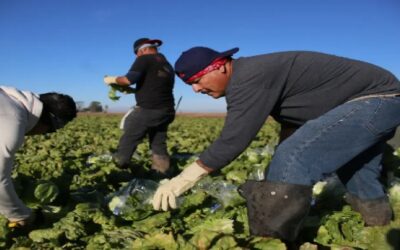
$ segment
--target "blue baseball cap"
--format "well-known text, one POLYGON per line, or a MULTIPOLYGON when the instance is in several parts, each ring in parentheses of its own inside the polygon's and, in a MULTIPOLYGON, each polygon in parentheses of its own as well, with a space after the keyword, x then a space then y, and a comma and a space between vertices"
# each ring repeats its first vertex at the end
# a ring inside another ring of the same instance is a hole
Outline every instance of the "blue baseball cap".
POLYGON ((223 58, 231 56, 240 50, 236 47, 232 49, 222 52, 218 52, 212 49, 205 47, 194 47, 184 52, 180 56, 175 63, 175 73, 185 82, 192 76, 205 68, 209 65, 215 60, 219 58, 223 58))

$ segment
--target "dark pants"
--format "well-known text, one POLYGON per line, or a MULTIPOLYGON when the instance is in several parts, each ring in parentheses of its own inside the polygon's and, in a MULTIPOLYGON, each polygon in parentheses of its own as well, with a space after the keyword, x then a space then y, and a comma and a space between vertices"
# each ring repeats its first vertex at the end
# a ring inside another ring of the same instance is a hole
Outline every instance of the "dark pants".
POLYGON ((175 117, 175 113, 173 109, 146 109, 139 107, 135 107, 133 111, 126 118, 123 128, 123 134, 120 139, 117 151, 114 156, 120 166, 125 166, 129 164, 132 156, 136 149, 139 143, 141 143, 145 136, 148 135, 149 137, 150 148, 153 154, 162 155, 168 155, 166 142, 167 138, 167 130, 170 123, 172 123, 175 117))

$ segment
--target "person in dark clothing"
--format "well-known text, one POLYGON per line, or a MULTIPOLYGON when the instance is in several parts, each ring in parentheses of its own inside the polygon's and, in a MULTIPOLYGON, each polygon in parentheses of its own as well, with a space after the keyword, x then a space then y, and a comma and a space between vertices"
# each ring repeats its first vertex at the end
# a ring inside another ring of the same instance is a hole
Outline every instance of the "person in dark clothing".
POLYGON ((105 76, 104 80, 106 84, 110 85, 115 84, 131 90, 130 85, 136 84, 135 93, 136 105, 126 117, 122 127, 124 132, 120 139, 118 147, 113 157, 118 165, 122 167, 127 167, 135 150, 144 137, 148 135, 152 154, 152 165, 151 170, 160 178, 169 176, 172 174, 170 170, 170 161, 166 144, 168 127, 175 117, 173 89, 174 85, 174 70, 163 54, 159 53, 157 48, 162 44, 161 40, 156 39, 140 38, 133 44, 133 50, 137 57, 133 64, 125 76, 105 76))
POLYGON ((389 223, 392 217, 392 211, 382 185, 379 180, 382 156, 385 142, 392 137, 396 128, 400 123, 400 82, 393 74, 382 68, 365 62, 317 52, 301 51, 282 52, 232 59, 232 55, 237 52, 238 47, 221 53, 206 47, 194 47, 182 53, 175 64, 176 74, 196 92, 209 95, 215 98, 226 96, 227 114, 223 129, 219 137, 200 155, 198 160, 186 168, 178 175, 159 187, 153 199, 154 210, 176 208, 176 198, 190 188, 202 177, 227 165, 244 151, 266 121, 267 117, 271 116, 282 125, 281 141, 265 174, 266 178, 262 181, 247 181, 238 189, 246 199, 250 231, 253 235, 277 237, 287 241, 295 241, 303 220, 308 213, 311 203, 313 184, 335 172, 347 188, 346 201, 357 211, 361 213, 367 225, 383 225, 389 223))

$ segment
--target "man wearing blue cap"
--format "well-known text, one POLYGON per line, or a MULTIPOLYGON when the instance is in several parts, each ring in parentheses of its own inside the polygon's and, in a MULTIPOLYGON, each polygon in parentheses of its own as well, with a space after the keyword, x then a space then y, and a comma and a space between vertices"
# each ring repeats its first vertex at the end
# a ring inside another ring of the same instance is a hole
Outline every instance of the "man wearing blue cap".
POLYGON ((120 139, 117 151, 112 155, 118 165, 122 167, 129 167, 130 160, 138 145, 142 141, 145 136, 149 136, 150 147, 152 151, 152 164, 151 171, 149 175, 155 178, 165 178, 172 175, 172 171, 170 168, 170 161, 166 143, 168 126, 173 121, 175 116, 173 91, 174 83, 174 70, 163 54, 159 53, 157 48, 162 44, 162 41, 157 39, 141 38, 136 40, 133 46, 133 50, 136 56, 136 59, 128 72, 125 76, 106 76, 103 81, 109 85, 115 84, 130 89, 129 85, 136 84, 135 92, 136 104, 132 112, 127 115, 123 126, 124 132, 120 139))
POLYGON ((153 199, 153 205, 156 210, 176 207, 175 198, 185 192, 204 176, 227 165, 244 151, 264 124, 269 115, 281 124, 284 132, 290 127, 294 133, 287 137, 283 135, 265 175, 265 181, 248 181, 240 187, 241 194, 246 198, 247 203, 250 232, 254 235, 277 237, 292 242, 297 236, 302 223, 310 208, 313 184, 335 172, 347 188, 346 201, 357 211, 361 213, 367 225, 383 225, 389 223, 392 217, 392 212, 383 188, 379 180, 384 143, 393 136, 395 129, 400 123, 400 82, 393 74, 377 66, 364 62, 322 53, 302 51, 281 52, 235 59, 230 58, 239 48, 220 53, 207 47, 194 47, 182 53, 175 64, 175 73, 186 83, 192 86, 193 90, 217 98, 225 96, 227 104, 227 115, 223 129, 219 137, 200 155, 198 160, 186 168, 177 176, 159 187, 153 199))

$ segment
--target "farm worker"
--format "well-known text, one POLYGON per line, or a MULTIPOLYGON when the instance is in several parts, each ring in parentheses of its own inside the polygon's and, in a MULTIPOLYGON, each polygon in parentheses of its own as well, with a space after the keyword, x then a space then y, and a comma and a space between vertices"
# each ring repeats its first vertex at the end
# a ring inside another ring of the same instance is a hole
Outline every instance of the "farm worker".
POLYGON ((121 137, 116 151, 113 155, 113 158, 120 167, 128 167, 132 156, 138 145, 148 135, 152 156, 152 163, 150 176, 161 178, 170 177, 172 173, 172 169, 170 169, 170 160, 166 145, 168 127, 175 117, 173 89, 174 85, 174 71, 172 66, 167 60, 163 54, 158 52, 158 47, 162 45, 162 41, 157 39, 141 38, 134 42, 133 49, 136 58, 128 72, 125 76, 104 76, 104 82, 108 85, 114 84, 129 88, 130 85, 136 84, 135 93, 136 105, 132 111, 126 116, 123 126, 123 133, 121 137))
POLYGON ((51 92, 38 95, 27 91, 21 91, 13 87, 0 86, 0 166, 0 213, 8 219, 10 227, 25 226, 34 220, 34 215, 30 209, 24 205, 17 195, 13 185, 11 176, 15 152, 23 145, 25 135, 33 135, 51 133, 63 127, 76 116, 76 108, 74 100, 70 96, 51 92))
POLYGON ((335 171, 348 190, 347 200, 354 209, 360 212, 368 225, 383 225, 388 223, 393 215, 383 188, 379 180, 384 143, 393 136, 395 129, 400 123, 400 82, 395 76, 383 68, 364 62, 322 53, 302 51, 282 52, 232 59, 232 55, 237 52, 238 47, 221 53, 206 47, 194 47, 182 53, 175 64, 176 74, 196 92, 219 98, 225 96, 227 104, 227 114, 224 126, 219 137, 200 155, 198 160, 186 168, 177 176, 159 187, 153 199, 153 205, 156 210, 176 207, 175 199, 191 187, 202 177, 225 166, 242 153, 259 131, 269 115, 294 133, 279 144, 262 181, 248 181, 240 187, 241 194, 246 198, 250 231, 254 235, 277 237, 289 241, 295 240, 303 220, 308 213, 311 203, 312 185, 335 171))

